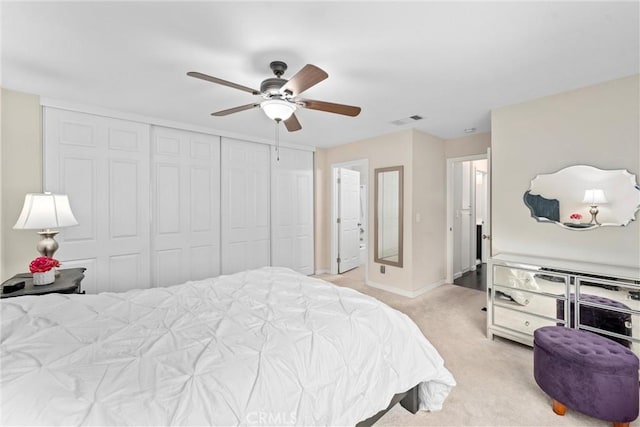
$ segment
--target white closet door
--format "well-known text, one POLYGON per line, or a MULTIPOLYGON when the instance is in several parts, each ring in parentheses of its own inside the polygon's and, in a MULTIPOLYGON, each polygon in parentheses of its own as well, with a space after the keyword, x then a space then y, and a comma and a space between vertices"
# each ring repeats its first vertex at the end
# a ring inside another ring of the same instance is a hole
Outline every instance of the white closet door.
POLYGON ((272 244, 272 265, 289 267, 303 274, 312 275, 314 271, 313 180, 313 152, 284 148, 280 149, 279 160, 274 146, 272 149, 271 162, 272 184, 272 244))
POLYGON ((225 138, 221 140, 221 233, 222 273, 227 274, 258 267, 270 265, 270 151, 267 145, 225 138))
POLYGON ((44 108, 45 190, 53 192, 67 194, 79 225, 63 229, 57 238, 61 247, 55 256, 62 262, 62 268, 83 267, 87 268, 83 282, 83 289, 90 293, 105 291, 119 291, 149 287, 149 125, 53 108, 44 108))
POLYGON ((168 128, 153 126, 152 131, 152 209, 153 215, 151 260, 152 266, 152 281, 154 286, 167 286, 220 275, 220 137, 168 128))
POLYGON ((344 168, 340 168, 339 189, 339 222, 338 226, 339 234, 339 241, 338 245, 339 253, 338 273, 343 273, 360 266, 360 251, 359 247, 360 225, 360 172, 344 168))

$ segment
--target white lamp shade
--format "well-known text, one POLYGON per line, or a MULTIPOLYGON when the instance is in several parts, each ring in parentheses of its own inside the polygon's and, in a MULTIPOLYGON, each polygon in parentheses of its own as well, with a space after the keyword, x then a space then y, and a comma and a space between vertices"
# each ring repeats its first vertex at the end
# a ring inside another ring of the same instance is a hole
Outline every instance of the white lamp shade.
POLYGON ((66 227, 79 224, 78 223, 71 210, 67 195, 63 195, 47 193, 42 194, 38 193, 28 193, 25 197, 23 208, 17 221, 13 228, 16 229, 45 229, 66 227))
POLYGON ((290 102, 284 100, 278 99, 272 99, 263 101, 260 105, 262 109, 269 118, 273 120, 287 120, 294 113, 296 109, 296 105, 290 102))
POLYGON ((592 205, 597 205, 607 203, 607 200, 604 193, 603 189, 586 189, 584 195, 583 202, 592 205))

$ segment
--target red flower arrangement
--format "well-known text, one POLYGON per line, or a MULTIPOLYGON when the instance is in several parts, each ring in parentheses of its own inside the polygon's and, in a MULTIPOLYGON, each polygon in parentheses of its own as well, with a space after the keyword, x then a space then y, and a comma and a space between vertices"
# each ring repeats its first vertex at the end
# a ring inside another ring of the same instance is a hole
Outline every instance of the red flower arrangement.
POLYGON ((582 215, 579 213, 574 213, 570 215, 570 219, 573 219, 578 220, 582 219, 582 215))
POLYGON ((43 273, 48 271, 55 267, 59 267, 60 265, 59 261, 55 259, 47 257, 39 257, 30 262, 29 268, 31 273, 43 273))

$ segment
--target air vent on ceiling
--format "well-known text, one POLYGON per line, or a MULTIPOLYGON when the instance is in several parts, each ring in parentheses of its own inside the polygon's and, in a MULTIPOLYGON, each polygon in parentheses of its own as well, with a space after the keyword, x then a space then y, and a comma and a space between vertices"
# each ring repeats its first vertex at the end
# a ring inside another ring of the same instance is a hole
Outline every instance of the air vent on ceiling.
POLYGON ((423 117, 419 115, 412 115, 412 116, 405 118, 392 121, 391 124, 393 124, 397 126, 400 126, 408 124, 413 122, 418 121, 423 119, 423 117))

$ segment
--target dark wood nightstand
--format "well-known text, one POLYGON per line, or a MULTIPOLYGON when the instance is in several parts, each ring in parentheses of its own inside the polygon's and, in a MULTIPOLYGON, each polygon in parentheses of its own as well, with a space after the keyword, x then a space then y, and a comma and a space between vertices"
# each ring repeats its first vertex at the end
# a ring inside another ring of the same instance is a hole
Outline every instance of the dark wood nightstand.
POLYGON ((0 294, 0 298, 6 298, 27 295, 42 295, 52 293, 62 293, 66 294, 75 293, 84 293, 81 289, 81 281, 83 281, 85 268, 73 268, 71 269, 62 269, 58 270, 59 274, 55 279, 54 283, 46 285, 34 285, 32 277, 30 273, 18 274, 2 283, 2 290, 0 294), (25 284, 24 288, 10 293, 4 293, 4 287, 15 284, 23 281, 25 284))

